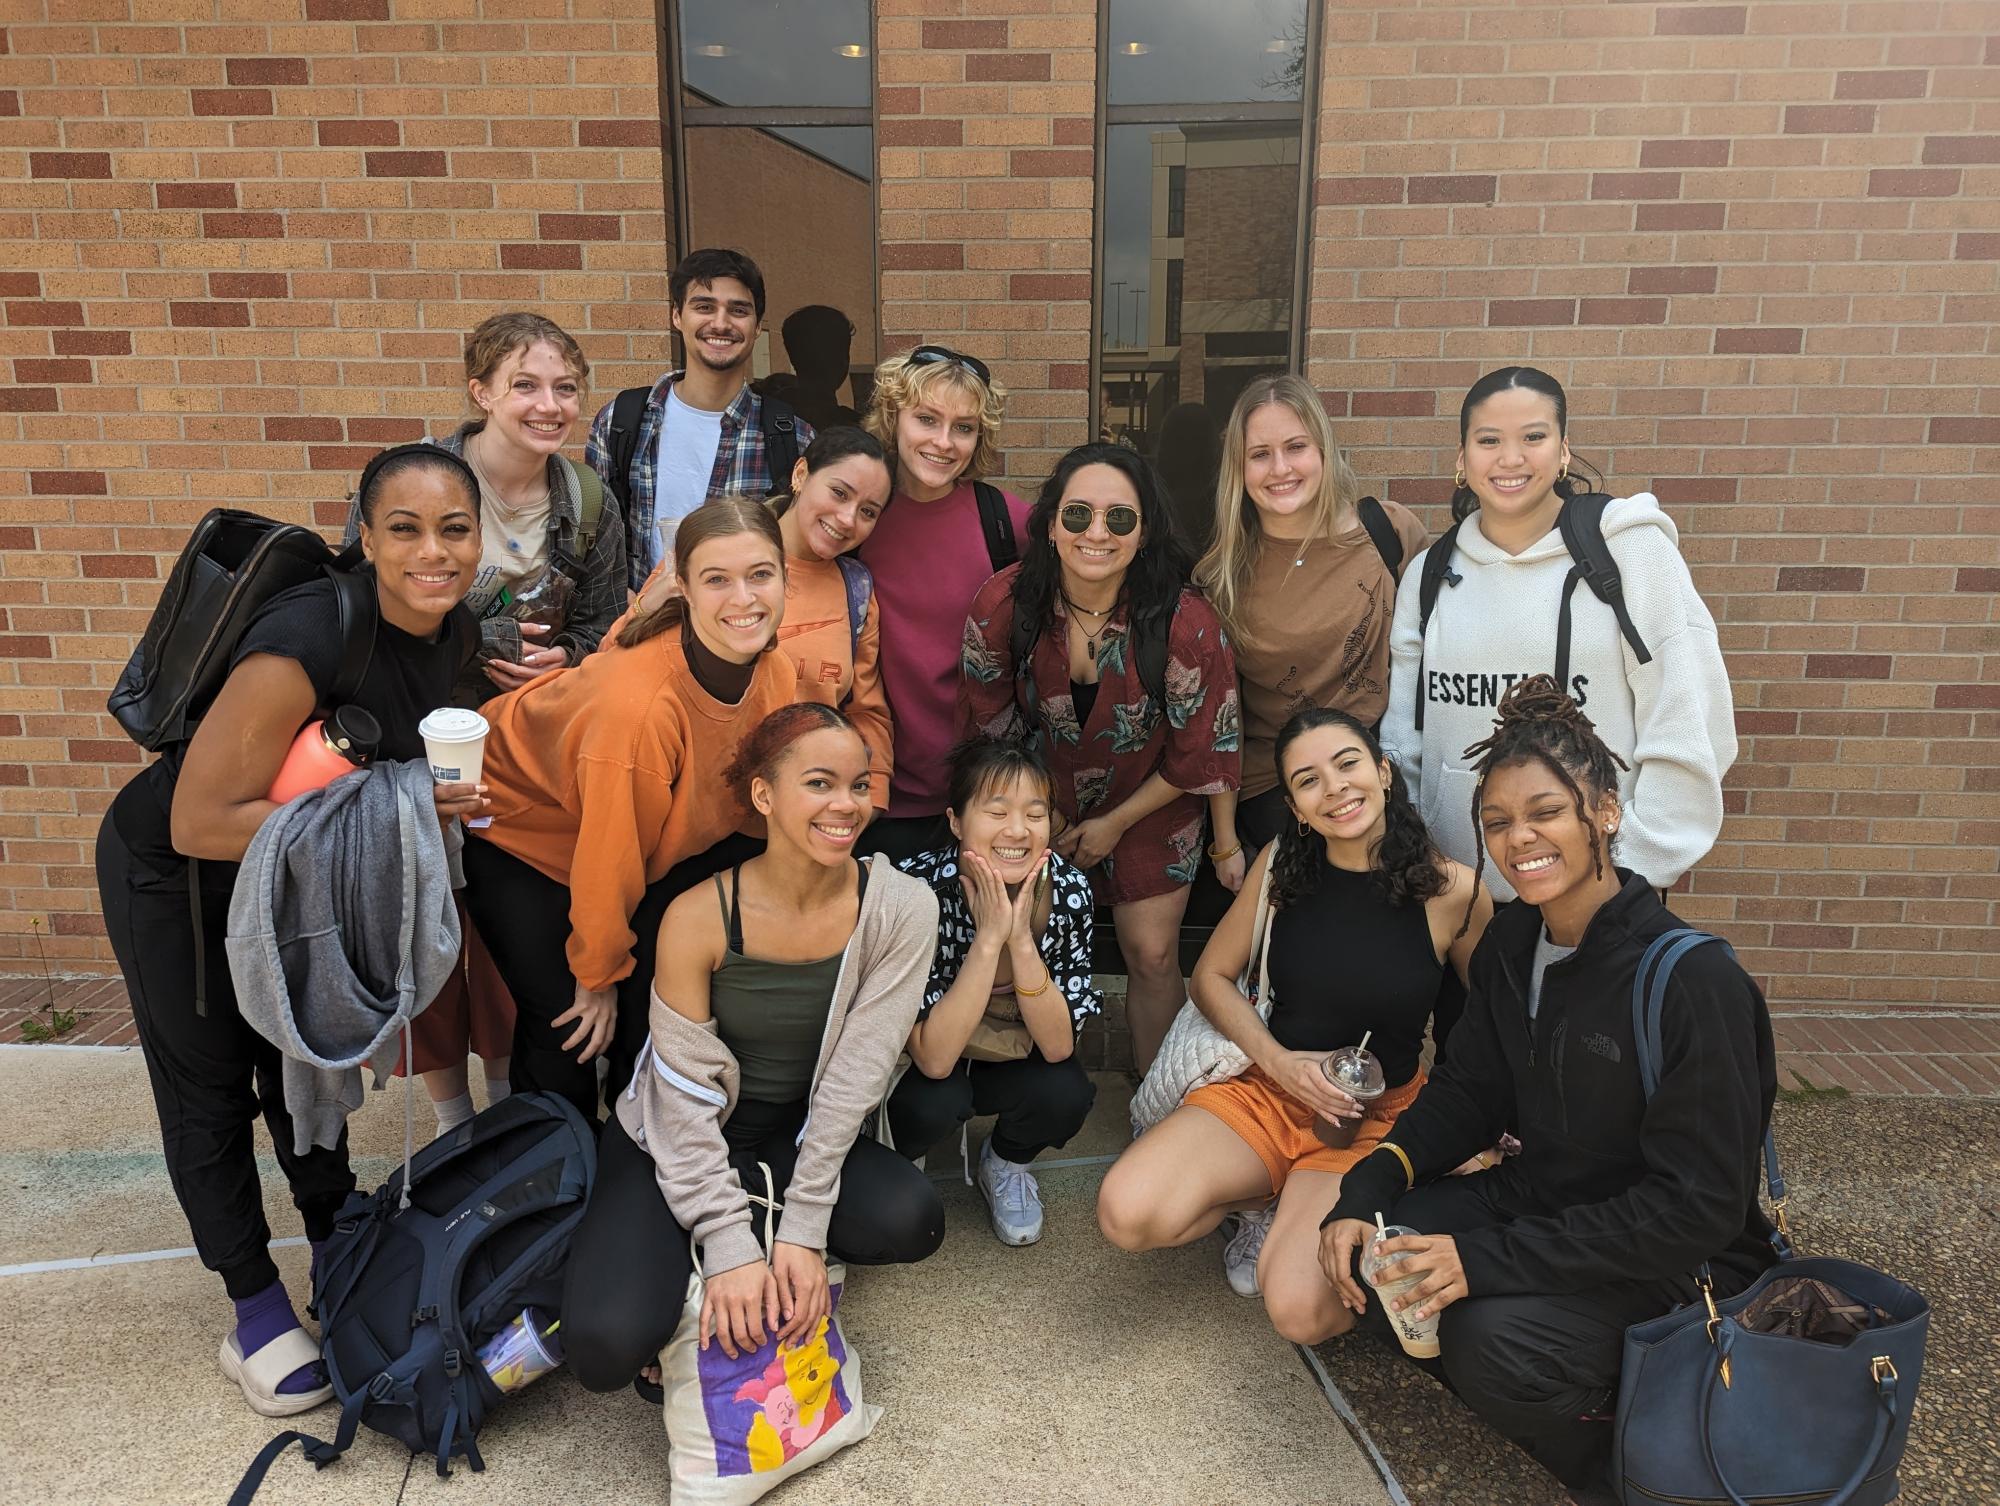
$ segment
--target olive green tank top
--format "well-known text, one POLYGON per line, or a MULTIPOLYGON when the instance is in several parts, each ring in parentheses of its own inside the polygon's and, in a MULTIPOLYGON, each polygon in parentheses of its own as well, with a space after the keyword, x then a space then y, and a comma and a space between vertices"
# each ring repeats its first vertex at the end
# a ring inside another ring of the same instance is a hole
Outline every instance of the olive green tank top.
MULTIPOLYGON (((727 952, 711 978, 711 1011, 721 1040, 737 1060, 740 1071, 739 1098, 767 1103, 792 1104, 808 1097, 846 949, 818 961, 782 962, 746 956, 737 898, 741 867, 731 869, 727 889, 720 874, 714 880, 728 935, 727 952)), ((859 891, 865 895, 868 865, 860 864, 859 891)))

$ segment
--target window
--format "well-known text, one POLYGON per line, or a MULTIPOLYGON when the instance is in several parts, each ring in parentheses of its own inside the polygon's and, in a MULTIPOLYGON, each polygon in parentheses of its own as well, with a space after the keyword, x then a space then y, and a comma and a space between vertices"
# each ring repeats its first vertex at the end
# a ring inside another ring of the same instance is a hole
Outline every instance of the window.
POLYGON ((756 259, 766 278, 767 310, 753 364, 761 387, 781 392, 816 424, 850 417, 866 405, 877 349, 876 199, 873 124, 873 24, 869 0, 677 0, 667 7, 669 33, 662 53, 673 60, 674 204, 678 247, 733 246, 756 259))
POLYGON ((1200 509, 1211 494, 1221 426, 1241 389, 1256 375, 1293 369, 1299 356, 1310 119, 1304 105, 1311 92, 1319 7, 1292 0, 1100 0, 1100 89, 1105 127, 1100 190, 1102 241, 1099 257, 1097 379, 1100 431, 1155 458, 1170 489, 1200 509))

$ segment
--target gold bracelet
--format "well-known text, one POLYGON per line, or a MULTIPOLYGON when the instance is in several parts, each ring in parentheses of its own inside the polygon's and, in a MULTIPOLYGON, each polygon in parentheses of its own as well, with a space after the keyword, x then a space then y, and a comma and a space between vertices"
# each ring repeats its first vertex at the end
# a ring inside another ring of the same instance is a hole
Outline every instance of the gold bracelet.
POLYGON ((1044 981, 1039 987, 1032 989, 1023 989, 1017 980, 1014 988, 1014 992, 1017 998, 1027 998, 1036 997, 1048 991, 1052 983, 1052 973, 1045 967, 1045 976, 1044 981))
POLYGON ((1225 851, 1217 851, 1212 845, 1208 850, 1208 857, 1215 862, 1225 861, 1243 851, 1243 843, 1239 840, 1225 851))
POLYGON ((1401 1162, 1406 1175, 1406 1190, 1413 1189, 1415 1180, 1413 1165, 1408 1155, 1401 1147, 1390 1141, 1386 1140, 1380 1142, 1377 1148, 1391 1152, 1401 1162))

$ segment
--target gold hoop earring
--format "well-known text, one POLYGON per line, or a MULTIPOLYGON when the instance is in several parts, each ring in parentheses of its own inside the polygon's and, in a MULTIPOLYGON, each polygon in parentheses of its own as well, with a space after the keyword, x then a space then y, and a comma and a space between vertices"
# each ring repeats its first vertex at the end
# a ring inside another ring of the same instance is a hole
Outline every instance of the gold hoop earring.
POLYGON ((1312 829, 1307 821, 1301 818, 1296 821, 1300 836, 1305 836, 1310 835, 1312 829))
POLYGON ((1569 472, 1566 462, 1559 470, 1556 479, 1560 483, 1568 478, 1569 472))
POLYGON ((1466 476, 1462 467, 1456 470, 1454 478, 1455 489, 1464 490, 1466 486, 1466 476))

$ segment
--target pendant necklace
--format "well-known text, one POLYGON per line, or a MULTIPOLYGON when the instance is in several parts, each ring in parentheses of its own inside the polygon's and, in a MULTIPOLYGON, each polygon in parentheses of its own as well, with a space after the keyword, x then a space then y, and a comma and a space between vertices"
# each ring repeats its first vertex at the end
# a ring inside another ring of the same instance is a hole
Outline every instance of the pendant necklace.
POLYGON ((1091 659, 1096 660, 1098 639, 1108 624, 1108 619, 1117 606, 1099 611, 1082 608, 1071 600, 1066 593, 1059 591, 1062 600, 1071 613, 1082 616, 1106 619, 1094 630, 1079 624, 1086 636, 1086 651, 1091 659))

